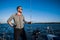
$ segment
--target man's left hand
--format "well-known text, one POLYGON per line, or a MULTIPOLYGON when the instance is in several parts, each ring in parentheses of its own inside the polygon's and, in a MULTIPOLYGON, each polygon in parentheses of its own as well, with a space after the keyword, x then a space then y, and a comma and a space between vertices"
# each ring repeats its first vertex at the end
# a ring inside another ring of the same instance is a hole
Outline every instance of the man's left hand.
POLYGON ((32 24, 32 22, 28 22, 28 24, 32 24))

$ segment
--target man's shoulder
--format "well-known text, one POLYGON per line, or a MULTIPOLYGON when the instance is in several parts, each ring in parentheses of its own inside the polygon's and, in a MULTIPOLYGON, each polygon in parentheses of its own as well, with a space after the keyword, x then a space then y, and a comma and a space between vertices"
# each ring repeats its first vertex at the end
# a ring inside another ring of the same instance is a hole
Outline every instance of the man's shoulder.
POLYGON ((13 14, 11 15, 14 16, 17 14, 15 13, 13 14))

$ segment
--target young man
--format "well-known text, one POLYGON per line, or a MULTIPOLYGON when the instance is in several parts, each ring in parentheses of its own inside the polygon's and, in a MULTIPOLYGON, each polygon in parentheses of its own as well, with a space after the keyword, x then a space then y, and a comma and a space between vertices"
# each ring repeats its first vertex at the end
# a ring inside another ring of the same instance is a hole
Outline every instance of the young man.
POLYGON ((26 37, 26 35, 24 29, 24 23, 28 23, 31 24, 31 22, 26 22, 23 15, 22 14, 22 8, 23 7, 19 6, 17 8, 17 13, 12 15, 7 21, 7 22, 10 26, 14 27, 14 40, 19 40, 20 35, 22 39, 23 40, 27 40, 26 37), (14 25, 11 23, 12 19, 14 20, 14 25))

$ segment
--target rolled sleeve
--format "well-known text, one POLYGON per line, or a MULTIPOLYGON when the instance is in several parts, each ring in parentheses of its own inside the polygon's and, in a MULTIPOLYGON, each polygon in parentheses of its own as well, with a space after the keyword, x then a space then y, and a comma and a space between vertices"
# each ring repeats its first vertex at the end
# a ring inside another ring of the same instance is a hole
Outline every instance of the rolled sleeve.
POLYGON ((7 23, 11 22, 13 18, 13 15, 11 16, 10 17, 7 21, 7 23))

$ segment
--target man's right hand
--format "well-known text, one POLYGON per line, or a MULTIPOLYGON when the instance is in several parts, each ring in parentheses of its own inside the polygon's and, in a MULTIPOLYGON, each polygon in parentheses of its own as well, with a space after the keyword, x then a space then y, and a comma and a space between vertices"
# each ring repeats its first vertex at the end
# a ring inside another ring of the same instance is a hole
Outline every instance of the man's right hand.
POLYGON ((13 25, 13 27, 16 27, 16 25, 13 25))
POLYGON ((12 27, 15 26, 10 22, 6 22, 12 27))

